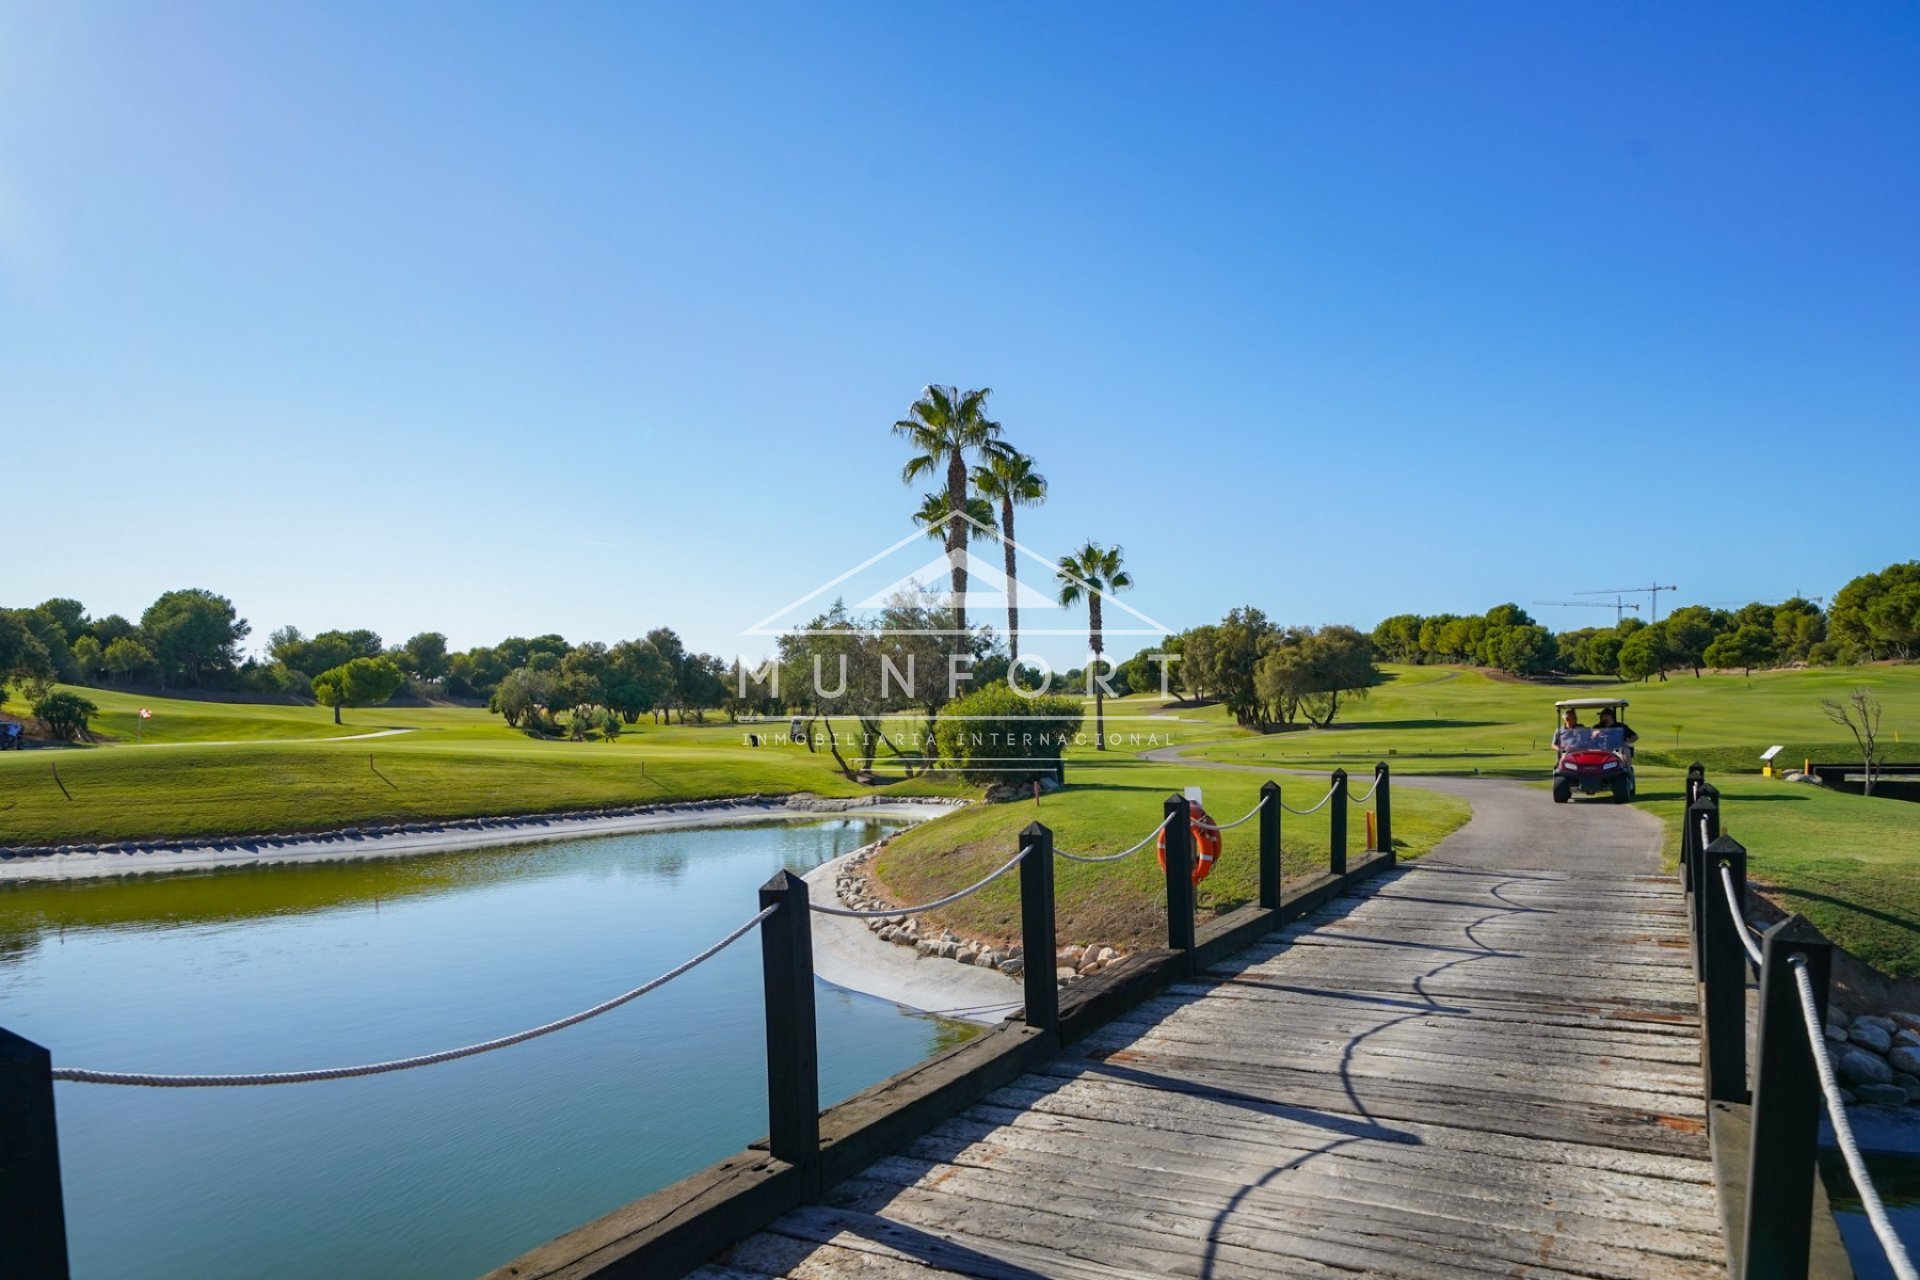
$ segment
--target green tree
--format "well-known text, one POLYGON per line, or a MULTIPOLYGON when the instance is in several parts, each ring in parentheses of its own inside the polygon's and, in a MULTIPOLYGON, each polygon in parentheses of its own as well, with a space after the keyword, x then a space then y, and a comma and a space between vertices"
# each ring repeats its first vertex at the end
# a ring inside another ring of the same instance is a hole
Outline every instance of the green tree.
POLYGON ((1799 662, 1808 660, 1813 646, 1827 639, 1827 618, 1818 606, 1803 598, 1795 597, 1774 607, 1772 625, 1775 646, 1783 662, 1799 662))
POLYGON ((144 641, 154 657, 163 688, 170 682, 198 686, 231 673, 237 665, 239 644, 250 632, 249 624, 238 616, 230 600, 204 589, 183 589, 165 593, 143 613, 140 626, 144 641))
POLYGON ((553 674, 523 666, 510 671, 500 680, 489 700, 489 710, 502 715, 509 726, 544 732, 555 697, 557 680, 553 674))
POLYGON ((1660 625, 1665 629, 1666 648, 1672 664, 1692 668, 1697 679, 1705 662, 1705 652, 1718 633, 1713 612, 1704 606, 1689 606, 1674 610, 1660 625))
POLYGON ((57 690, 45 694, 32 704, 33 714, 40 719, 52 736, 64 740, 79 740, 87 735, 90 717, 98 712, 98 705, 71 691, 57 690))
MULTIPOLYGON (((1002 427, 985 416, 989 387, 961 392, 950 386, 928 385, 903 419, 893 424, 892 431, 906 440, 915 452, 903 468, 902 481, 912 485, 923 477, 944 475, 948 513, 967 510, 969 457, 998 451, 1002 427)), ((967 631, 965 596, 967 581, 966 552, 971 526, 967 520, 955 518, 947 521, 945 545, 950 571, 953 607, 959 631, 967 631)))
POLYGON ((107 646, 102 656, 105 668, 114 679, 122 683, 132 682, 150 671, 154 664, 153 654, 135 638, 123 637, 114 640, 107 646))
POLYGON ((1420 635, 1424 620, 1416 614, 1401 614, 1384 619, 1373 629, 1370 638, 1375 650, 1388 661, 1400 663, 1418 663, 1422 658, 1420 635))
POLYGON ((1063 751, 1079 731, 1083 718, 1080 699, 1057 695, 1024 696, 1003 683, 993 683, 952 701, 938 723, 937 738, 939 757, 963 777, 974 782, 1017 782, 1056 775, 1063 751))
MULTIPOLYGON (((1131 575, 1123 567, 1123 549, 1118 546, 1104 548, 1090 541, 1060 560, 1057 573, 1058 599, 1063 606, 1070 607, 1085 598, 1089 611, 1090 672, 1097 671, 1104 650, 1102 605, 1104 597, 1133 587, 1131 575)), ((1096 675, 1092 680, 1096 709, 1096 749, 1105 751, 1104 726, 1104 683, 1096 675)))
POLYGON ((99 641, 90 635, 82 634, 71 646, 72 656, 82 681, 90 683, 99 679, 104 672, 103 651, 99 641))
POLYGON ((614 645, 609 654, 611 670, 606 691, 606 704, 628 724, 636 723, 640 717, 661 704, 672 685, 672 672, 665 658, 646 640, 630 640, 614 645))
POLYGON ((1664 643, 1664 623, 1646 626, 1635 631, 1622 643, 1618 656, 1618 673, 1622 678, 1643 681, 1657 674, 1664 682, 1666 669, 1670 662, 1664 643))
POLYGON ((1718 635, 1707 647, 1703 657, 1707 666, 1722 670, 1739 668, 1749 676, 1753 667, 1770 665, 1777 661, 1778 653, 1771 629, 1756 623, 1749 623, 1718 635))
POLYGON ((396 692, 404 681, 404 675, 397 664, 385 656, 354 658, 342 665, 323 672, 312 678, 312 690, 317 701, 333 708, 335 724, 341 723, 341 707, 346 706, 364 706, 384 703, 396 692))
POLYGON ((973 485, 985 499, 999 503, 999 533, 1003 551, 1007 586, 1010 666, 1017 667, 1019 660, 1018 580, 1015 525, 1016 507, 1040 505, 1047 495, 1047 479, 1034 469, 1034 459, 1009 447, 987 453, 986 460, 973 470, 973 485))
POLYGON ((1494 628, 1490 633, 1492 663, 1501 670, 1518 675, 1538 675, 1551 671, 1559 652, 1554 637, 1543 627, 1536 624, 1513 624, 1494 628))
POLYGON ((431 683, 440 682, 449 672, 449 656, 446 635, 438 632, 423 632, 411 637, 402 647, 402 659, 406 673, 419 680, 431 683))
POLYGON ((1920 583, 1920 560, 1891 564, 1881 571, 1859 575, 1851 580, 1833 596, 1827 617, 1831 638, 1839 643, 1843 651, 1850 649, 1873 658, 1891 656, 1884 634, 1877 634, 1870 619, 1874 607, 1887 594, 1903 587, 1920 583))

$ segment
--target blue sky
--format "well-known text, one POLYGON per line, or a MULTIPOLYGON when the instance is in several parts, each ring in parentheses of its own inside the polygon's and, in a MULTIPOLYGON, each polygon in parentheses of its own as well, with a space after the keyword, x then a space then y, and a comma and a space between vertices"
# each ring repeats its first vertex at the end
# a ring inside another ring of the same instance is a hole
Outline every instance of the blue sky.
MULTIPOLYGON (((1053 501, 1021 519, 1022 542, 1055 554, 1088 537, 1125 544, 1143 612, 1182 627, 1251 601, 1284 621, 1370 623, 1388 612, 1464 610, 1658 578, 1706 601, 1831 591, 1856 572, 1918 555, 1914 494, 1920 455, 1920 11, 1909 5, 754 5, 0 4, 0 467, 12 511, 0 549, 0 600, 23 605, 57 593, 132 615, 165 588, 201 584, 229 594, 257 629, 370 625, 391 639, 439 628, 461 646, 543 631, 610 640, 669 623, 700 647, 731 653, 743 628, 902 536, 913 505, 888 428, 926 381, 993 386, 995 413, 1054 483, 1053 501)), ((1612 616, 1540 609, 1558 627, 1612 616)))

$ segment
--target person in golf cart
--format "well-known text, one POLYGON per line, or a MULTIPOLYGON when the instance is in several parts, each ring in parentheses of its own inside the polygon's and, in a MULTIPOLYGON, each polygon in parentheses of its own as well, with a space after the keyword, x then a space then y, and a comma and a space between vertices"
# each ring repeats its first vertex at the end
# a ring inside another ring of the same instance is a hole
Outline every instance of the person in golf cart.
POLYGON ((1553 736, 1553 745, 1557 753, 1562 753, 1585 741, 1588 731, 1581 725, 1577 707, 1568 706, 1563 709, 1562 714, 1561 726, 1553 736))
POLYGON ((1561 725, 1552 738, 1557 760, 1552 773, 1554 803, 1566 803, 1577 792, 1590 796, 1606 790, 1619 802, 1631 801, 1635 791, 1632 731, 1618 720, 1618 709, 1625 701, 1595 698, 1571 700, 1556 705, 1561 715, 1561 725), (1599 723, 1591 728, 1580 724, 1579 711, 1583 708, 1596 710, 1599 723))
POLYGON ((1617 717, 1616 709, 1610 705, 1599 710, 1596 728, 1603 730, 1617 729, 1621 732, 1623 743, 1630 745, 1637 742, 1637 734, 1622 720, 1617 717))

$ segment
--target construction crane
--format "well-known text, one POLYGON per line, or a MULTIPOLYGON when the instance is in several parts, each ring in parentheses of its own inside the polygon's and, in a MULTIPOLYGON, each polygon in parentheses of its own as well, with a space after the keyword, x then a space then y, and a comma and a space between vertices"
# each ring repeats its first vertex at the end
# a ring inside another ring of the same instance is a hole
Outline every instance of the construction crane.
POLYGON ((1623 619, 1625 610, 1631 609, 1637 612, 1641 608, 1637 602, 1627 602, 1616 597, 1613 602, 1595 601, 1567 601, 1541 600, 1530 602, 1536 606, 1545 606, 1591 608, 1612 608, 1616 610, 1616 628, 1623 619))
POLYGON ((1649 595, 1651 621, 1658 621, 1658 612, 1657 597, 1659 593, 1677 591, 1677 586, 1656 584, 1645 587, 1636 587, 1577 592, 1573 594, 1585 596, 1606 595, 1616 596, 1645 593, 1649 595))

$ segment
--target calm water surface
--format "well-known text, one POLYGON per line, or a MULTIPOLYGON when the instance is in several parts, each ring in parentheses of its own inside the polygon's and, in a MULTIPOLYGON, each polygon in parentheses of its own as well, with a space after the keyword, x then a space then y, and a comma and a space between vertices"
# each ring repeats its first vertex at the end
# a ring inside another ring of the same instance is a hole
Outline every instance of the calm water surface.
MULTIPOLYGON (((1829 1195, 1857 1280, 1895 1280, 1895 1273, 1861 1204, 1843 1160, 1837 1151, 1822 1151, 1821 1162, 1829 1195)), ((1867 1154, 1865 1163, 1892 1223, 1910 1255, 1920 1256, 1920 1154, 1867 1154)))
MULTIPOLYGON (((63 1169, 76 1280, 474 1276, 532 1246, 737 1150, 766 1131, 758 942, 751 935, 697 970, 634 1003, 574 1029, 480 1057, 371 1079, 268 1088, 165 1090, 58 1084, 63 1169)), ((172 1073, 296 1069, 388 1059, 487 1039, 577 1011, 671 968, 756 912, 756 888, 782 867, 801 872, 885 834, 887 823, 839 820, 596 838, 466 853, 0 889, 0 1024, 50 1048, 57 1065, 172 1073)), ((836 1102, 969 1033, 868 998, 819 988, 822 1098, 836 1102)))

